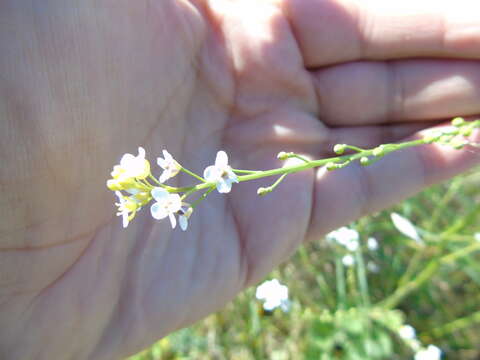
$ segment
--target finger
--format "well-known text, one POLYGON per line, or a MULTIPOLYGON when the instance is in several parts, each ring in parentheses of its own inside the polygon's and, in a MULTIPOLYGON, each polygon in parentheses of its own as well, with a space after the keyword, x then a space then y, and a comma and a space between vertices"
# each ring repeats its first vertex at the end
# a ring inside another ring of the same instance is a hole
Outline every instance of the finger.
MULTIPOLYGON (((395 152, 386 156, 374 164, 364 167, 357 164, 353 164, 343 169, 330 172, 320 170, 317 172, 309 238, 314 239, 323 234, 367 214, 386 208, 420 191, 427 186, 443 181, 472 167, 480 164, 480 153, 478 149, 466 147, 462 150, 454 150, 448 147, 437 145, 426 145, 395 152)), ((480 141, 480 131, 476 130, 470 141, 480 141)))
POLYGON ((316 67, 360 59, 390 59, 412 57, 429 57, 480 58, 480 15, 477 2, 469 0, 452 1, 448 0, 408 0, 396 1, 374 0, 365 1, 351 0, 292 0, 284 2, 285 9, 302 52, 307 67, 316 67))
POLYGON ((313 73, 319 108, 319 115, 321 120, 330 125, 358 125, 433 119, 480 114, 480 62, 465 60, 449 61, 448 60, 404 60, 388 62, 356 62, 329 67, 313 73))

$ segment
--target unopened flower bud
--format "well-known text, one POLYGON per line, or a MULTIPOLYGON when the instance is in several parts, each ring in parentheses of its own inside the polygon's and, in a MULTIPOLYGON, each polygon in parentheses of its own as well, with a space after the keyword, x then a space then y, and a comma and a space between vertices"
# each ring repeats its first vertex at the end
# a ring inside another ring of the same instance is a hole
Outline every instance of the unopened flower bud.
POLYGON ((326 164, 325 167, 328 171, 331 171, 339 168, 340 167, 336 164, 332 162, 330 162, 326 164))
POLYGON ((289 158, 289 154, 286 152, 282 151, 278 153, 277 158, 281 160, 287 160, 289 158))
POLYGON ((263 196, 271 192, 272 191, 268 188, 261 187, 257 189, 257 195, 262 196, 263 196))
POLYGON ((336 144, 333 149, 333 150, 336 154, 341 155, 343 154, 346 148, 346 144, 336 144))
POLYGON ((373 156, 383 156, 385 151, 385 146, 383 145, 381 145, 377 147, 372 151, 373 156))
POLYGON ((453 119, 451 123, 452 123, 453 126, 458 127, 462 126, 465 122, 465 120, 464 119, 460 117, 457 117, 453 119))
POLYGON ((369 158, 364 156, 365 157, 361 157, 360 160, 360 164, 363 166, 365 166, 369 164, 370 163, 370 159, 369 158))

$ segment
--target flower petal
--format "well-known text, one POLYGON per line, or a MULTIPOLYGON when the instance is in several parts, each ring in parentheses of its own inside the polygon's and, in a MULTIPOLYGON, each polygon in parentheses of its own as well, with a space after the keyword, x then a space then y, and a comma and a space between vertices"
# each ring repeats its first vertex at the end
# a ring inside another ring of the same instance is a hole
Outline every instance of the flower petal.
POLYGON ((171 154, 166 150, 161 151, 163 152, 164 157, 166 161, 173 161, 173 156, 172 158, 171 154))
POLYGON ((129 222, 129 216, 127 211, 123 211, 122 214, 122 222, 123 228, 126 228, 128 226, 129 222))
POLYGON ((212 165, 205 168, 203 176, 207 182, 216 182, 220 176, 220 172, 218 168, 214 165, 212 165))
POLYGON ((231 181, 221 179, 217 181, 216 186, 217 189, 219 193, 229 193, 231 190, 231 181))
POLYGON ((158 220, 160 220, 168 216, 168 213, 166 209, 158 203, 154 203, 151 207, 151 213, 152 217, 158 220))
POLYGON ((175 217, 173 213, 169 213, 169 216, 168 214, 172 228, 173 230, 176 226, 176 221, 175 217))
POLYGON ((167 166, 168 162, 164 159, 163 159, 160 157, 158 157, 157 160, 157 164, 163 169, 165 169, 167 166))
POLYGON ((186 216, 182 215, 180 215, 179 218, 179 224, 182 230, 185 231, 187 230, 188 226, 188 220, 186 216))
POLYGON ((154 199, 158 201, 162 201, 164 200, 170 195, 168 191, 160 187, 155 187, 155 188, 151 190, 151 194, 154 199))
POLYGON ((220 167, 224 167, 228 165, 228 155, 223 151, 218 151, 216 156, 215 165, 215 166, 220 167))
POLYGON ((169 200, 168 207, 168 212, 173 213, 175 213, 181 210, 181 204, 182 206, 181 197, 177 194, 169 194, 168 202, 169 200))
POLYGON ((228 176, 231 181, 237 183, 239 183, 238 177, 232 170, 228 170, 228 176))
POLYGON ((128 153, 123 155, 120 161, 120 166, 123 168, 127 166, 130 162, 135 160, 135 156, 134 156, 131 154, 128 153))

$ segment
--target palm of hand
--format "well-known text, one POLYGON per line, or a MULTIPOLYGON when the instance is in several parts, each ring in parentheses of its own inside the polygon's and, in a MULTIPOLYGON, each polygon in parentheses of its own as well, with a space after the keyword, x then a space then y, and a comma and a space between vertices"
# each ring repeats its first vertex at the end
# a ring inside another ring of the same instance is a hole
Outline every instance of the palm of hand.
MULTIPOLYGON (((369 211, 382 208, 416 190, 432 179, 433 174, 410 176, 394 194, 382 183, 389 181, 400 184, 388 174, 396 168, 408 171, 422 170, 422 164, 412 152, 370 171, 354 167, 327 175, 310 171, 290 176, 271 194, 264 198, 257 198, 256 188, 263 185, 261 181, 236 185, 228 196, 213 193, 193 213, 188 232, 172 231, 167 222, 156 222, 144 208, 125 232, 118 218, 111 219, 113 197, 103 188, 107 170, 121 153, 143 145, 153 164, 163 148, 167 148, 182 165, 201 174, 204 168, 213 163, 216 152, 222 148, 228 153, 233 167, 243 169, 266 169, 281 166, 274 156, 280 151, 296 151, 318 159, 331 154, 331 147, 340 141, 365 146, 397 140, 423 126, 419 125, 397 126, 390 133, 370 119, 363 130, 357 126, 332 129, 327 126, 348 124, 350 120, 330 114, 338 112, 322 110, 319 93, 320 79, 340 89, 349 81, 353 81, 351 67, 332 68, 336 78, 305 70, 304 57, 285 13, 276 5, 256 2, 254 16, 242 16, 253 9, 246 1, 233 11, 201 8, 198 12, 189 6, 151 5, 150 11, 160 18, 147 21, 127 5, 118 8, 117 18, 106 18, 105 36, 96 38, 92 57, 103 64, 89 68, 90 75, 68 73, 68 84, 81 83, 91 91, 92 106, 87 110, 88 131, 99 139, 96 144, 103 154, 92 164, 89 141, 74 139, 76 150, 63 172, 88 174, 88 184, 81 177, 64 186, 68 189, 79 189, 88 200, 79 204, 75 217, 65 213, 58 217, 68 222, 75 241, 66 241, 64 227, 42 229, 37 240, 44 244, 65 243, 47 247, 48 254, 41 262, 22 270, 27 277, 34 271, 46 269, 44 276, 28 290, 16 289, 17 304, 12 307, 12 318, 29 306, 32 316, 18 328, 30 332, 34 338, 25 348, 43 342, 45 358, 62 358, 68 352, 79 358, 113 358, 134 352, 176 328, 186 325, 219 308, 245 287, 259 280, 271 269, 289 256, 302 241, 314 238, 369 211), (59 318, 54 339, 46 341, 36 325, 59 318), (113 77, 98 76, 94 71, 112 66, 113 77), (179 42, 169 43, 170 35, 157 35, 181 33, 179 42), (111 41, 109 35, 121 33, 117 37, 131 42, 111 41), (133 27, 118 27, 127 18, 133 27), (111 107, 97 99, 107 99, 111 107)), ((56 199, 56 209, 65 209, 66 197, 56 199)), ((191 179, 179 176, 176 185, 191 183, 191 179)), ((83 67, 82 57, 65 60, 83 67)), ((343 103, 339 102, 327 105, 331 109, 342 109, 343 103)), ((354 113, 361 97, 351 99, 354 113)), ((438 179, 449 174, 447 170, 435 175, 438 179)), ((28 258, 36 252, 20 255, 28 258)))

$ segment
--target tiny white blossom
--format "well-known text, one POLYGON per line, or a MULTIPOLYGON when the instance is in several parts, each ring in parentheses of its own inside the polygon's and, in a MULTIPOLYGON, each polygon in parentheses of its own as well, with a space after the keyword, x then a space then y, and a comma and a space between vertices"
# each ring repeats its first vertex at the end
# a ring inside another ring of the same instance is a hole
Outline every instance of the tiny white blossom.
POLYGON ((412 340, 416 338, 416 332, 415 328, 410 325, 406 324, 406 325, 401 326, 399 330, 399 336, 404 339, 408 340, 412 340))
POLYGON ((442 353, 441 349, 434 345, 428 345, 428 347, 417 352, 415 355, 414 359, 417 360, 440 360, 441 358, 442 353))
POLYGON ((476 233, 475 232, 474 237, 475 241, 480 242, 480 232, 476 233))
POLYGON ((120 177, 131 178, 139 178, 141 179, 147 177, 150 172, 150 166, 149 162, 145 158, 145 150, 141 147, 139 147, 137 156, 128 153, 123 155, 120 162, 120 165, 114 168, 114 173, 118 173, 120 177))
POLYGON ((289 310, 290 306, 290 302, 288 296, 288 287, 280 283, 277 279, 272 279, 274 280, 267 281, 258 286, 256 290, 256 298, 263 301, 263 308, 267 311, 272 311, 279 306, 285 312, 289 310))
POLYGON ((122 216, 122 224, 125 229, 128 226, 130 219, 136 211, 140 210, 141 206, 137 199, 133 196, 127 197, 123 195, 120 191, 115 191, 115 195, 117 196, 119 202, 115 204, 118 208, 117 216, 122 216))
POLYGON ((423 243, 414 225, 406 218, 396 213, 392 213, 391 215, 391 219, 396 229, 404 235, 414 240, 419 243, 423 243))
POLYGON ((348 254, 342 257, 342 262, 344 266, 348 267, 353 266, 355 262, 355 258, 350 254, 348 254))
POLYGON ((163 171, 159 179, 160 182, 163 183, 167 180, 177 175, 181 168, 180 164, 175 160, 167 150, 163 150, 163 152, 164 158, 158 157, 157 159, 157 163, 163 170, 163 171))
POLYGON ((368 261, 367 266, 367 270, 373 273, 378 273, 380 271, 380 267, 375 263, 372 261, 368 261))
POLYGON ((367 245, 368 249, 372 251, 376 251, 378 248, 379 247, 378 242, 375 237, 369 237, 367 241, 367 245))
POLYGON ((186 231, 188 227, 188 220, 193 212, 193 208, 188 204, 184 203, 182 203, 183 207, 178 211, 179 217, 179 222, 180 226, 183 231, 186 231))
POLYGON ((118 216, 122 216, 122 222, 123 228, 127 228, 129 221, 129 212, 127 208, 126 207, 126 201, 120 191, 115 191, 115 195, 116 195, 119 201, 120 202, 115 204, 118 206, 118 210, 119 210, 116 215, 118 216))
POLYGON ((151 211, 152 217, 159 220, 164 218, 168 216, 169 217, 172 228, 176 228, 176 222, 175 215, 181 208, 182 203, 179 195, 170 193, 166 190, 159 187, 155 187, 151 192, 152 197, 157 201, 151 206, 151 211))
POLYGON ((346 227, 342 227, 329 233, 326 236, 327 241, 334 242, 338 243, 346 248, 350 251, 353 252, 357 250, 359 246, 359 234, 356 230, 346 227))
POLYGON ((216 187, 219 193, 228 193, 231 191, 232 183, 238 183, 238 179, 237 175, 233 172, 232 168, 228 164, 228 158, 227 154, 223 151, 218 151, 214 165, 208 166, 204 171, 204 177, 206 181, 216 183, 216 187))

